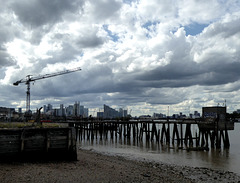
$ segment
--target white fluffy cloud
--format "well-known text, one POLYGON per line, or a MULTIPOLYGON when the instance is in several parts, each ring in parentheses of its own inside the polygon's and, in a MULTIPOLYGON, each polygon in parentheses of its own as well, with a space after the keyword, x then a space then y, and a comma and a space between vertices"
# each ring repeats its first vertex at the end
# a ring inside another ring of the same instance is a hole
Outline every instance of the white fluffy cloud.
POLYGON ((92 108, 100 107, 104 104, 132 109, 132 114, 136 115, 157 112, 166 112, 167 106, 171 106, 171 112, 189 112, 189 108, 200 111, 202 106, 211 105, 216 105, 226 100, 230 111, 239 107, 237 93, 240 89, 239 75, 240 61, 240 3, 236 1, 187 1, 183 0, 173 1, 152 1, 142 0, 138 1, 102 0, 97 1, 89 0, 81 1, 77 0, 69 1, 39 1, 35 0, 27 1, 1 1, 0 25, 0 87, 2 96, 0 105, 11 107, 24 107, 25 93, 25 85, 15 87, 11 84, 29 74, 36 76, 40 74, 46 74, 76 67, 81 67, 82 71, 66 75, 38 81, 31 88, 32 109, 47 103, 58 105, 62 103, 66 105, 71 104, 75 101, 81 101, 83 105, 92 108))

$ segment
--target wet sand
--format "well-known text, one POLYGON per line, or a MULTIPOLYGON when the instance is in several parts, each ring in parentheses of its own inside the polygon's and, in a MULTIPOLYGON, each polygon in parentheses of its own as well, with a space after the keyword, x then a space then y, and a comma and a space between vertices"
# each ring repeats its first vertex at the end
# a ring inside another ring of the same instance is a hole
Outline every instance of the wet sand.
POLYGON ((157 183, 158 182, 198 182, 240 182, 240 177, 234 173, 203 168, 197 168, 163 164, 131 160, 118 156, 110 156, 91 151, 79 149, 78 152, 78 161, 66 162, 68 161, 32 162, 22 162, 0 163, 0 183, 23 182, 30 182, 37 183, 48 182, 50 183, 55 182, 59 183, 74 182, 101 182, 105 183, 112 182, 122 182, 126 183, 133 182, 157 183))

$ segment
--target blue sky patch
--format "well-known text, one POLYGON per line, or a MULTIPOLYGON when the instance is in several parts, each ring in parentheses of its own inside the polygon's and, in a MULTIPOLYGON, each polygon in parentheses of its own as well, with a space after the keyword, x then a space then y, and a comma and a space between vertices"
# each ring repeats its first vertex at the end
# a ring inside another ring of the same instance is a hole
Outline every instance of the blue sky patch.
POLYGON ((145 28, 150 31, 151 30, 150 28, 151 26, 155 26, 160 22, 155 22, 157 21, 153 22, 149 21, 147 22, 142 26, 145 28))
POLYGON ((108 29, 108 25, 103 25, 103 28, 108 34, 112 39, 115 43, 116 42, 120 39, 119 38, 116 34, 112 34, 114 33, 108 29))
POLYGON ((187 25, 189 26, 184 26, 184 28, 186 32, 186 36, 190 35, 194 36, 201 33, 202 32, 204 28, 208 26, 208 24, 202 24, 194 23, 192 24, 187 25))

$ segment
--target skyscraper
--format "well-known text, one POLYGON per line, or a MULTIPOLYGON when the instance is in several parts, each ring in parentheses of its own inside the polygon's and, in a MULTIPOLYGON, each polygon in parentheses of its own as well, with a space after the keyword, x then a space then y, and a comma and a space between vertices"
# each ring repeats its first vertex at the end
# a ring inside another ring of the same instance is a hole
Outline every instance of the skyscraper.
POLYGON ((78 101, 77 103, 76 101, 73 107, 73 115, 76 116, 80 116, 80 102, 78 101))

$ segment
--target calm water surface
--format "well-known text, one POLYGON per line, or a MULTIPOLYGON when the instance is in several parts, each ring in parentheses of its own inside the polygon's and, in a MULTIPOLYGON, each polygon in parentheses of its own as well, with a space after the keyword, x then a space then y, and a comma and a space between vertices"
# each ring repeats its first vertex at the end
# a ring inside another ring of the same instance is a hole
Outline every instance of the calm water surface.
POLYGON ((212 149, 208 152, 194 151, 187 152, 186 150, 177 150, 177 148, 165 146, 160 144, 155 143, 151 143, 122 140, 113 140, 109 139, 101 141, 99 140, 95 140, 91 141, 83 140, 79 143, 80 147, 84 149, 92 149, 99 152, 108 154, 113 155, 118 155, 127 157, 133 159, 143 159, 156 162, 162 162, 170 164, 174 164, 186 166, 201 167, 205 167, 235 172, 240 175, 240 123, 235 123, 235 127, 234 131, 229 131, 230 147, 231 148, 227 150, 221 149, 220 150, 212 149))

